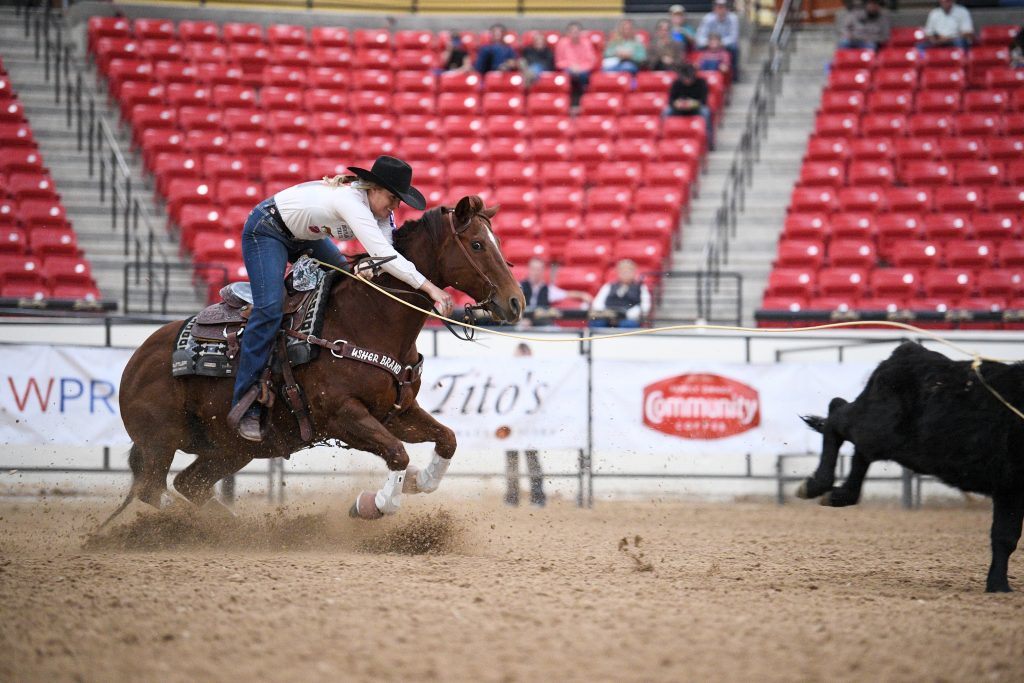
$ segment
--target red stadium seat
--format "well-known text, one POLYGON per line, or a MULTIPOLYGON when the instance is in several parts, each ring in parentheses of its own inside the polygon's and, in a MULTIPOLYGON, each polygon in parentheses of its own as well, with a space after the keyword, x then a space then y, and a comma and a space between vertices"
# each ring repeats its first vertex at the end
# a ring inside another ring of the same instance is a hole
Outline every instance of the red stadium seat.
POLYGON ((566 291, 584 291, 592 296, 596 294, 603 283, 603 267, 569 266, 560 267, 555 276, 555 285, 566 291))
POLYGON ((808 146, 804 159, 806 161, 845 161, 850 155, 850 145, 846 138, 826 137, 811 137, 808 142, 808 146))
POLYGON ((1015 24, 1005 24, 1003 25, 990 25, 981 27, 979 35, 981 45, 1007 45, 1012 42, 1020 27, 1015 24))
POLYGON ((211 21, 189 20, 181 20, 178 24, 178 34, 179 38, 187 43, 202 43, 206 44, 219 42, 220 36, 218 24, 211 21))
POLYGON ((1006 174, 1006 169, 1001 163, 988 161, 958 161, 955 166, 956 181, 961 184, 983 187, 1002 184, 1006 174))
POLYGON ((20 201, 18 213, 25 228, 31 230, 41 227, 50 227, 65 228, 69 226, 65 209, 58 199, 36 199, 28 198, 20 201))
MULTIPOLYGON (((637 178, 650 187, 665 187, 674 188, 683 192, 684 196, 689 195, 689 188, 695 180, 693 167, 686 165, 669 165, 648 164, 646 172, 637 178)), ((629 165, 619 163, 620 167, 626 167, 629 165)))
POLYGON ((803 188, 797 187, 792 191, 790 206, 790 212, 814 212, 831 213, 837 206, 837 199, 835 191, 827 188, 803 188))
MULTIPOLYGON (((938 155, 939 149, 937 141, 933 138, 923 137, 912 137, 908 138, 895 138, 892 142, 893 156, 899 169, 903 170, 907 161, 927 161, 934 160, 938 155)), ((902 172, 898 175, 902 176, 902 172)))
POLYGON ((241 245, 239 239, 235 237, 208 233, 201 233, 195 237, 193 245, 194 261, 202 263, 218 263, 234 261, 239 259, 241 255, 241 245))
POLYGON ((502 252, 506 259, 515 265, 521 265, 525 266, 531 258, 538 258, 547 261, 549 253, 547 245, 532 239, 526 240, 509 239, 502 245, 502 252))
POLYGON ((795 267, 817 269, 823 264, 825 252, 823 245, 819 242, 800 240, 782 240, 779 244, 775 267, 790 268, 795 267))
POLYGON ((876 90, 891 90, 904 91, 917 89, 918 81, 918 73, 915 67, 895 67, 887 68, 883 67, 878 69, 871 80, 876 90))
POLYGON ((923 286, 925 296, 945 300, 949 304, 956 304, 971 294, 974 287, 974 276, 970 271, 965 269, 950 268, 926 271, 923 275, 923 286))
POLYGON ((868 49, 837 49, 833 55, 831 66, 832 70, 841 70, 871 68, 875 59, 875 51, 868 49))
POLYGON ((968 216, 958 213, 939 212, 923 216, 923 233, 926 239, 943 243, 953 240, 966 239, 970 226, 970 221, 968 216))
POLYGON ((1008 137, 1003 137, 991 138, 987 141, 987 145, 990 158, 994 160, 1005 160, 1012 161, 1021 159, 1024 155, 1024 136, 1012 136, 1008 137))
POLYGON ((778 268, 771 271, 766 288, 765 295, 775 297, 785 296, 808 297, 814 293, 815 279, 815 271, 807 268, 778 268))
POLYGON ((511 212, 503 209, 495 222, 495 229, 503 241, 511 239, 535 239, 538 234, 538 224, 536 214, 532 212, 511 212))
POLYGON ((589 237, 616 240, 624 238, 630 234, 630 223, 624 214, 599 212, 591 211, 586 215, 584 223, 585 234, 589 237))
POLYGON ((664 138, 655 145, 656 161, 660 163, 688 163, 697 164, 701 158, 702 142, 689 139, 678 140, 664 138))
POLYGON ((868 137, 897 136, 904 134, 907 127, 907 117, 900 114, 867 114, 861 117, 860 126, 860 130, 863 135, 868 137))
POLYGON ((921 70, 919 85, 922 90, 929 90, 933 89, 944 90, 963 89, 966 84, 966 78, 963 68, 951 68, 929 67, 921 70))
MULTIPOLYGON (((981 189, 973 187, 956 186, 950 187, 937 188, 934 197, 936 211, 975 211, 985 208, 985 195, 981 189)), ((993 188, 990 192, 997 192, 999 188, 993 188)), ((993 206, 993 210, 1000 210, 993 206)))
POLYGON ((894 183, 896 174, 891 164, 886 162, 866 161, 852 161, 849 167, 848 181, 851 186, 867 186, 876 188, 890 185, 894 183))
POLYGON ((871 89, 872 77, 872 72, 868 69, 844 70, 833 70, 829 75, 828 84, 827 89, 832 92, 847 91, 853 91, 866 92, 871 89))
POLYGON ((523 185, 513 186, 497 187, 494 196, 494 202, 502 206, 504 211, 535 212, 539 198, 539 194, 534 185, 523 185))
MULTIPOLYGON (((867 109, 869 113, 878 114, 910 114, 914 102, 913 93, 909 91, 878 91, 871 94, 867 102, 867 109)), ((871 134, 865 126, 864 130, 865 134, 871 134)))
POLYGON ((569 114, 570 97, 564 94, 537 92, 533 91, 528 95, 526 103, 526 112, 531 116, 563 116, 569 114))
POLYGON ((11 197, 21 202, 28 198, 51 199, 59 199, 53 180, 48 173, 22 171, 12 173, 8 176, 6 190, 11 197))
POLYGON ((646 270, 659 271, 663 269, 666 253, 663 245, 643 239, 624 239, 615 243, 613 247, 613 258, 616 262, 625 259, 633 260, 640 270, 646 270))
MULTIPOLYGON (((553 139, 534 139, 531 145, 531 148, 534 160, 540 163, 559 161, 569 161, 573 156, 573 146, 569 143, 561 140, 553 139)), ((576 155, 578 160, 584 160, 580 155, 576 155)))
MULTIPOLYGON (((1018 108, 1016 113, 1007 114, 1003 120, 1004 124, 1003 128, 1006 134, 1014 136, 1024 135, 1024 114, 1018 108)), ((1019 92, 1021 101, 1024 101, 1024 87, 1019 92)))
POLYGON ((358 49, 391 49, 391 35, 388 29, 369 29, 361 28, 355 29, 352 33, 352 45, 358 49))
POLYGON ((994 266, 996 252, 992 244, 987 242, 976 240, 961 240, 950 242, 945 249, 945 260, 948 267, 955 268, 966 268, 980 271, 994 266))
POLYGON ((441 93, 478 93, 482 84, 482 79, 480 75, 474 72, 468 72, 446 71, 441 74, 438 79, 438 87, 441 93))
POLYGON ((258 24, 253 23, 227 22, 222 25, 222 34, 225 42, 229 44, 245 43, 256 44, 263 42, 262 27, 258 24))
POLYGON ((877 263, 877 254, 873 243, 868 240, 835 239, 831 243, 828 250, 829 262, 833 268, 853 268, 862 271, 870 270, 877 263))
POLYGON ((988 89, 999 89, 1010 90, 1024 86, 1024 71, 1007 66, 988 69, 985 74, 985 84, 988 89))
POLYGON ((829 223, 827 215, 823 213, 791 213, 785 218, 782 236, 786 239, 815 241, 822 244, 829 235, 829 223))
POLYGON ((906 301, 917 296, 920 291, 920 279, 916 270, 907 268, 877 268, 871 271, 869 279, 869 286, 875 297, 883 297, 892 298, 902 301, 906 301))
POLYGON ((623 109, 625 100, 625 95, 614 93, 593 93, 587 92, 580 99, 580 104, 579 113, 585 115, 617 116, 623 109))
POLYGON ((878 53, 876 60, 878 66, 883 69, 888 68, 917 68, 920 64, 922 60, 921 54, 915 49, 906 46, 892 45, 894 46, 882 48, 878 53))
MULTIPOLYGON (((662 187, 646 187, 638 190, 634 195, 633 211, 638 213, 647 212, 661 212, 672 217, 674 221, 678 220, 680 213, 685 206, 687 198, 680 191, 662 187)), ((640 226, 634 224, 635 229, 640 226)))
POLYGON ((1024 214, 1024 186, 1018 186, 1014 187, 993 187, 988 190, 988 208, 993 211, 1002 211, 1014 213, 1018 215, 1024 214))
POLYGON ((311 42, 314 46, 323 47, 328 47, 345 48, 351 46, 351 39, 349 29, 342 27, 332 27, 316 26, 311 29, 310 34, 311 42))
POLYGON ((267 28, 266 32, 267 42, 273 45, 288 45, 305 46, 307 42, 306 30, 304 26, 281 24, 270 24, 267 28))
POLYGON ((930 269, 939 266, 941 252, 938 245, 927 241, 905 241, 894 243, 890 251, 889 258, 893 265, 899 267, 923 269, 930 269))
POLYGON ((612 245, 608 240, 596 239, 581 239, 573 241, 572 248, 566 252, 564 264, 572 266, 591 266, 603 269, 611 265, 612 253, 612 245))
POLYGON ((953 119, 952 115, 942 114, 921 113, 912 115, 908 118, 906 130, 908 135, 919 137, 923 136, 940 137, 951 134, 953 130, 953 119))
POLYGON ((637 116, 644 116, 657 118, 664 112, 668 104, 667 93, 638 92, 627 94, 625 100, 625 112, 630 115, 637 116))
POLYGON ((839 207, 845 212, 862 212, 875 213, 885 209, 885 199, 884 188, 876 186, 867 186, 863 187, 851 187, 841 188, 837 194, 839 207))
POLYGON ((41 272, 49 283, 53 286, 94 286, 90 265, 87 259, 73 255, 65 255, 60 254, 49 256, 44 259, 41 272))
POLYGON ((546 93, 569 94, 571 86, 570 78, 565 74, 558 72, 542 72, 531 87, 531 93, 546 93))
POLYGON ((904 184, 912 186, 948 186, 954 181, 954 168, 952 164, 934 161, 909 160, 902 164, 902 169, 900 175, 904 184))
POLYGON ((817 117, 815 123, 815 134, 824 137, 845 137, 856 136, 859 132, 859 119, 857 115, 851 114, 822 114, 817 117))
POLYGON ((806 296, 774 296, 770 295, 766 292, 761 305, 761 310, 797 312, 807 308, 808 301, 806 296))
POLYGON ((1002 113, 1008 109, 1010 99, 1006 91, 999 90, 977 90, 966 92, 963 97, 963 107, 965 112, 972 113, 1002 113))
POLYGON ((1006 241, 999 245, 997 250, 998 261, 1001 268, 1024 268, 1024 242, 1016 241, 1006 241))
POLYGON ((587 91, 589 93, 608 93, 624 95, 632 90, 632 76, 624 72, 607 72, 597 71, 591 75, 587 91))
POLYGON ((846 181, 845 166, 840 162, 805 162, 801 168, 799 179, 799 185, 806 187, 827 187, 838 188, 843 186, 846 181))
POLYGON ((596 187, 587 192, 586 203, 587 212, 610 213, 617 213, 626 214, 630 209, 633 192, 626 188, 596 187))
POLYGON ((55 228, 43 227, 33 229, 28 236, 30 249, 34 256, 41 258, 54 255, 78 256, 79 252, 75 232, 69 228, 55 228))
POLYGON ((874 214, 867 212, 863 213, 849 212, 834 214, 830 222, 830 233, 833 239, 847 240, 852 239, 864 241, 873 241, 876 231, 874 214))
POLYGON ((878 216, 876 222, 876 228, 879 250, 883 255, 887 255, 889 246, 894 243, 900 241, 921 239, 923 232, 923 220, 919 214, 909 213, 893 213, 887 212, 878 216))
POLYGON ((247 86, 239 85, 220 84, 212 87, 211 92, 211 102, 216 106, 222 109, 227 109, 232 108, 243 109, 254 108, 256 101, 256 95, 255 90, 247 86))
POLYGON ((854 268, 827 268, 820 271, 817 276, 818 291, 821 296, 830 297, 836 296, 858 298, 866 291, 867 279, 864 271, 854 268))
POLYGON ((962 48, 930 48, 924 51, 922 60, 924 68, 942 67, 951 68, 961 68, 967 63, 967 54, 962 48))
POLYGON ((885 189, 885 203, 889 211, 897 212, 924 213, 931 211, 934 205, 934 193, 932 188, 914 188, 900 187, 885 189))
POLYGON ((965 136, 975 135, 980 136, 999 135, 1003 130, 1003 120, 998 114, 986 113, 979 114, 960 114, 954 116, 954 124, 958 135, 965 136))
POLYGON ((867 137, 849 140, 848 142, 851 159, 861 161, 875 160, 876 161, 886 161, 891 160, 894 152, 893 147, 893 141, 887 137, 867 137))
POLYGON ((554 186, 561 186, 577 188, 582 188, 586 180, 586 166, 579 162, 552 162, 539 166, 538 184, 543 187, 554 186))
POLYGON ((961 95, 960 91, 927 90, 918 92, 915 101, 916 111, 920 113, 943 114, 954 114, 960 111, 961 105, 961 95))
POLYGON ((635 91, 642 92, 667 93, 675 77, 673 73, 669 71, 641 71, 635 75, 635 91))
POLYGON ((947 162, 954 162, 960 160, 975 160, 985 155, 986 146, 982 138, 970 137, 948 136, 939 139, 937 143, 939 156, 947 162))
POLYGON ((1020 239, 1021 234, 1021 224, 1019 219, 1011 213, 986 213, 975 214, 972 221, 972 233, 978 239, 999 243, 1008 240, 1020 239))
POLYGON ((1018 270, 1006 268, 1000 269, 989 268, 979 271, 977 279, 978 293, 982 296, 991 296, 1008 298, 1021 296, 1024 292, 1024 275, 1018 270))
POLYGON ((3 155, 0 159, 0 173, 22 172, 39 173, 45 172, 42 156, 36 148, 24 146, 17 147, 4 147, 3 155))
POLYGON ((23 230, 12 225, 0 225, 0 255, 23 255, 27 250, 27 239, 23 230))
POLYGON ((573 122, 568 116, 558 115, 556 116, 543 116, 528 118, 528 130, 534 142, 544 139, 559 142, 567 142, 571 137, 573 122))

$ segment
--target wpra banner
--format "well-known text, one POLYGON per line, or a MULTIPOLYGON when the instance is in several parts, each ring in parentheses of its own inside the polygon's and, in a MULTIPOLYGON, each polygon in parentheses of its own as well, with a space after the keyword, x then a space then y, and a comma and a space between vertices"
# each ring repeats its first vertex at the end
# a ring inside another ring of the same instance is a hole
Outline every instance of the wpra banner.
POLYGON ((90 347, 0 345, 0 444, 35 445, 48 444, 82 446, 122 446, 131 443, 120 419, 117 392, 123 370, 132 354, 132 350, 90 347))

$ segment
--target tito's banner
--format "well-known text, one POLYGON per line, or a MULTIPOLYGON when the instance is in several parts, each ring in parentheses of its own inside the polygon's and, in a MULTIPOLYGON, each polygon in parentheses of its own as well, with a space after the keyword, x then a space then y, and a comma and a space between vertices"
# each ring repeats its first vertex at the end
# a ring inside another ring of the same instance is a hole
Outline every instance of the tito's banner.
POLYGON ((132 354, 132 350, 90 347, 0 345, 0 444, 38 445, 47 444, 82 446, 122 446, 131 443, 121 423, 117 392, 123 370, 132 354))

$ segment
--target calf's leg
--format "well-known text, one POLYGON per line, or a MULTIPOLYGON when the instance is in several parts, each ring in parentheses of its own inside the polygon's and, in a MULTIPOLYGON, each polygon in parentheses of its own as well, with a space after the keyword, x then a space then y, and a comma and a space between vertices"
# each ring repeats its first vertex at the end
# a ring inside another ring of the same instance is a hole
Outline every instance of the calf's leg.
POLYGON ((851 464, 851 470, 845 482, 840 486, 824 494, 820 502, 823 506, 842 507, 855 505, 859 500, 863 483, 870 464, 869 460, 859 451, 855 450, 851 464))
POLYGON ((1021 534, 1024 521, 1024 493, 1005 494, 998 493, 993 496, 993 519, 991 535, 992 559, 986 582, 986 592, 1011 592, 1008 580, 1008 560, 1016 548, 1021 534))
POLYGON ((805 499, 816 498, 833 489, 835 478, 835 471, 839 450, 845 440, 840 432, 840 425, 842 421, 844 410, 849 404, 843 398, 835 398, 830 402, 828 416, 821 428, 823 439, 822 453, 818 467, 814 474, 802 482, 796 492, 797 497, 805 499))

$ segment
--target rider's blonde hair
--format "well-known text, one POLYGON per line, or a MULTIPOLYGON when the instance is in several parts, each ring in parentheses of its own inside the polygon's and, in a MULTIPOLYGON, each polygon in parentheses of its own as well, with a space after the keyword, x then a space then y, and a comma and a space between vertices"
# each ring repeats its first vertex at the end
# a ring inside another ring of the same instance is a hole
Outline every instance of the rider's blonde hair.
POLYGON ((361 179, 354 175, 348 174, 346 175, 324 176, 321 181, 331 187, 339 187, 349 185, 356 189, 368 190, 378 188, 378 185, 369 181, 361 179))

